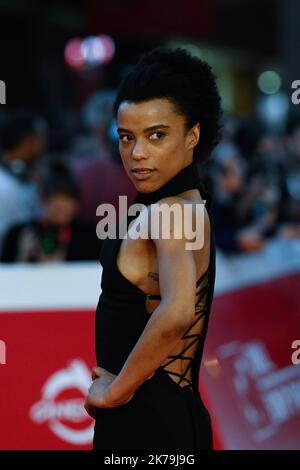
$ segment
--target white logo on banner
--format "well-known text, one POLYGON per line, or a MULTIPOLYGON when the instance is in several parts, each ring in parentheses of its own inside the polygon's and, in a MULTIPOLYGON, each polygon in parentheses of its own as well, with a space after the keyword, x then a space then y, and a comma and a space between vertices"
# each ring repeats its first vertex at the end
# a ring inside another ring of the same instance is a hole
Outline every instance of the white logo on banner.
POLYGON ((59 438, 69 443, 76 445, 86 445, 92 442, 94 422, 84 429, 78 429, 72 428, 72 423, 81 423, 87 421, 88 417, 84 407, 84 398, 60 399, 58 398, 61 393, 73 389, 77 389, 85 396, 91 381, 90 372, 85 363, 80 359, 76 359, 71 362, 68 368, 62 369, 56 372, 48 378, 42 389, 42 399, 32 406, 30 410, 30 416, 33 422, 38 423, 43 423, 47 422, 51 431, 59 438), (62 421, 71 423, 68 425, 64 424, 62 421))
POLYGON ((242 344, 237 341, 225 344, 218 348, 218 356, 223 368, 229 367, 233 373, 233 384, 237 400, 235 402, 242 412, 252 431, 252 438, 256 441, 263 441, 275 434, 279 431, 280 426, 295 418, 300 416, 300 367, 293 365, 280 368, 272 360, 263 342, 258 340, 242 344))

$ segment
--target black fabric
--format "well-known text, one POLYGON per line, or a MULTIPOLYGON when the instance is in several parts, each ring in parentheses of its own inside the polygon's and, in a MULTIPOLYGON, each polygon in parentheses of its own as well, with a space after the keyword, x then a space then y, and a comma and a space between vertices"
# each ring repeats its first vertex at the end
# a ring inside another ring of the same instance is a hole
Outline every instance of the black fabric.
MULTIPOLYGON (((198 388, 199 384, 199 373, 213 295, 215 278, 215 243, 211 222, 211 243, 209 269, 198 280, 195 289, 201 293, 195 308, 195 323, 204 315, 204 324, 200 335, 190 335, 192 341, 198 341, 196 352, 189 362, 191 369, 191 383, 186 385, 187 380, 179 375, 177 384, 171 377, 167 366, 159 367, 153 376, 139 387, 130 402, 117 408, 105 409, 97 409, 94 438, 94 449, 111 449, 176 450, 180 449, 195 450, 212 448, 212 433, 210 416, 202 401, 198 388)), ((96 312, 96 347, 97 363, 114 374, 118 374, 142 333, 150 316, 144 305, 148 295, 124 277, 118 268, 116 261, 122 239, 108 239, 103 242, 100 259, 103 267, 101 286, 102 290, 96 312)), ((158 190, 147 194, 138 193, 134 202, 140 202, 146 205, 154 203, 164 197, 172 196, 188 190, 198 188, 209 212, 211 199, 209 194, 205 192, 201 184, 196 164, 192 163, 176 175, 158 190)), ((170 357, 170 362, 188 354, 182 351, 180 355, 170 357)), ((191 326, 183 335, 188 338, 191 326)), ((127 217, 129 222, 135 217, 127 217)))

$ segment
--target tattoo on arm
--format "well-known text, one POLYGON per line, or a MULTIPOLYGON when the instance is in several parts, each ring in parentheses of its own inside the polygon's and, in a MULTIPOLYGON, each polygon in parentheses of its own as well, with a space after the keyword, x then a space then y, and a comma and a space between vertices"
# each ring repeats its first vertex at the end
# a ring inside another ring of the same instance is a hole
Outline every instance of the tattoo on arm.
POLYGON ((159 281, 159 277, 158 273, 152 272, 148 272, 148 277, 149 277, 155 281, 157 282, 159 281))

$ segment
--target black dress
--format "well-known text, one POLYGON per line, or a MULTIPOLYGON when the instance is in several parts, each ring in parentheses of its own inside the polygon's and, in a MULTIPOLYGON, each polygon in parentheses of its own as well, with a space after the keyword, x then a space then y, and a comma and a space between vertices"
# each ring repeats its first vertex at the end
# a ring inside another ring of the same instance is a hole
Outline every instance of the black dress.
MULTIPOLYGON (((210 260, 208 270, 197 282, 196 290, 199 295, 195 310, 195 321, 184 334, 185 338, 190 337, 189 345, 178 356, 170 356, 167 364, 158 368, 152 377, 143 383, 136 391, 133 397, 128 403, 116 408, 97 408, 93 443, 94 449, 117 450, 196 450, 212 448, 212 433, 210 416, 199 394, 199 372, 213 295, 215 276, 215 243, 211 222, 210 224, 210 260), (168 364, 178 360, 185 360, 186 372, 182 375, 168 371, 168 364), (201 334, 189 334, 189 330, 203 317, 204 321, 201 334), (198 342, 194 355, 190 357, 187 350, 193 342, 198 342), (191 381, 184 376, 191 367, 191 381)), ((146 299, 153 297, 145 293, 121 274, 116 263, 117 255, 122 239, 111 239, 107 238, 102 245, 101 260, 103 271, 101 284, 102 290, 96 312, 96 346, 97 364, 114 374, 118 374, 142 333, 150 316, 145 306, 146 299)), ((139 193, 135 201, 147 205, 167 196, 173 196, 187 190, 197 188, 206 202, 206 207, 209 214, 210 198, 201 186, 196 164, 192 163, 182 170, 157 191, 146 194, 139 193)), ((135 218, 129 217, 129 222, 135 218)))

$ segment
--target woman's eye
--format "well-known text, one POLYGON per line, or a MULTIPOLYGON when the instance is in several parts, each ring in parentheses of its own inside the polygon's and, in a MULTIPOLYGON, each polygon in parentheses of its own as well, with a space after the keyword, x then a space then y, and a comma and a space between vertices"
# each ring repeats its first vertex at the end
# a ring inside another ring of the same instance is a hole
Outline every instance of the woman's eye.
POLYGON ((150 135, 150 139, 153 140, 155 140, 163 138, 165 135, 165 133, 158 131, 156 131, 150 135))
POLYGON ((120 137, 119 135, 119 140, 123 143, 127 143, 131 141, 132 139, 133 138, 129 135, 121 135, 120 137))

